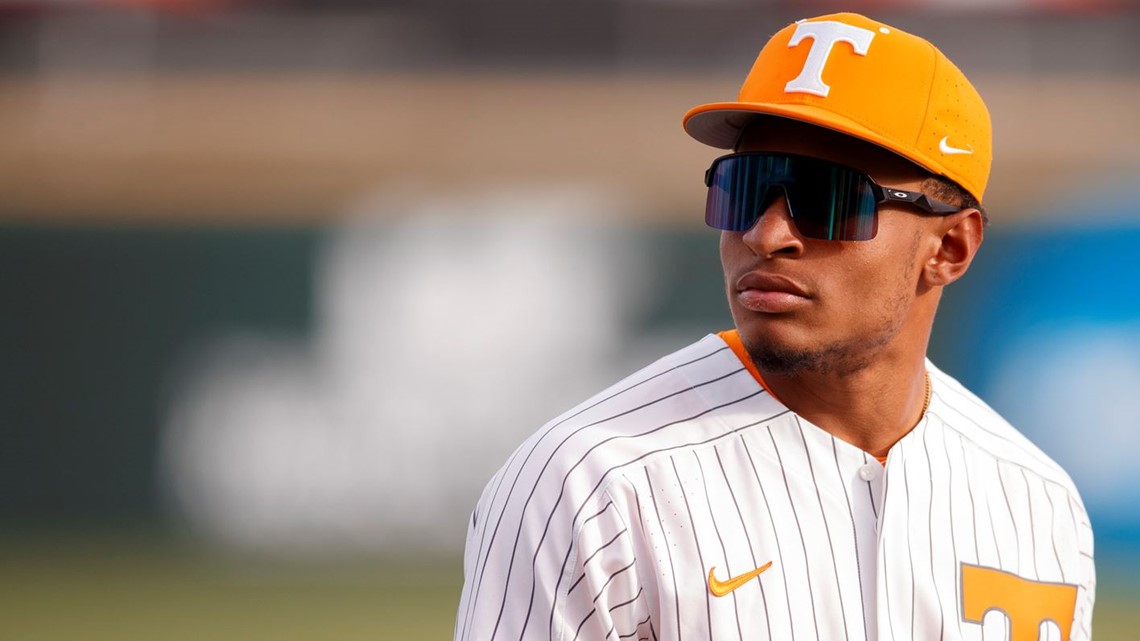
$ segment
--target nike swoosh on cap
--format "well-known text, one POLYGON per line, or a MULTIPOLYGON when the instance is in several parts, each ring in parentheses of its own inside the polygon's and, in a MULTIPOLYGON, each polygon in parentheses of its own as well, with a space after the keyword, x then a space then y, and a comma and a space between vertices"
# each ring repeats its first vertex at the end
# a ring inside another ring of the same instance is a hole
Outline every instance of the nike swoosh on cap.
POLYGON ((944 136, 939 142, 939 149, 944 154, 974 154, 972 147, 968 145, 969 149, 964 149, 950 146, 948 143, 949 136, 944 136))

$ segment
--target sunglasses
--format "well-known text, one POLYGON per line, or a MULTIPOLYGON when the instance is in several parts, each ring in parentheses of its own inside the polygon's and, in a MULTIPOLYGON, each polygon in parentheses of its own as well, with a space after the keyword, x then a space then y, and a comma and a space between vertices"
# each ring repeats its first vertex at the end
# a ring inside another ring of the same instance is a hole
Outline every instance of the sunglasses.
POLYGON ((958 212, 963 208, 931 199, 922 193, 882 187, 866 174, 854 168, 814 158, 781 153, 747 152, 728 155, 715 159, 705 175, 705 182, 709 189, 706 204, 705 223, 716 229, 741 232, 751 228, 768 207, 774 189, 782 191, 786 199, 788 212, 799 232, 807 238, 841 241, 870 240, 876 236, 878 224, 877 206, 885 201, 908 204, 928 214, 945 215, 958 212))

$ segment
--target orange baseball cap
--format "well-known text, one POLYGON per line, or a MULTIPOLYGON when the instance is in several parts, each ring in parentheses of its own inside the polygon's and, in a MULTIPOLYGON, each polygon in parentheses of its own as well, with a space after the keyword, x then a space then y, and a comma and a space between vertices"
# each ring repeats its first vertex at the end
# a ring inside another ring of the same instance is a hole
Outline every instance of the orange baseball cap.
POLYGON ((733 149, 745 125, 759 114, 788 118, 832 129, 891 150, 933 173, 953 180, 982 202, 992 160, 992 134, 989 113, 980 95, 956 66, 928 41, 857 14, 841 13, 798 21, 777 32, 762 49, 735 102, 717 102, 697 106, 684 115, 683 128, 695 139, 713 147, 733 149))

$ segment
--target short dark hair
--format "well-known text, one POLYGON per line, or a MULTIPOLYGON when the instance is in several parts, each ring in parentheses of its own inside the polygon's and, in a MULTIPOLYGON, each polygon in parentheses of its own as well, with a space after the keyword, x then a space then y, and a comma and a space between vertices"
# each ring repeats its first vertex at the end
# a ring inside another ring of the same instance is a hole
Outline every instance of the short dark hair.
POLYGON ((922 193, 940 201, 966 209, 972 208, 980 211, 985 225, 989 225, 989 219, 985 210, 974 196, 954 181, 943 176, 931 175, 922 182, 921 189, 922 193))

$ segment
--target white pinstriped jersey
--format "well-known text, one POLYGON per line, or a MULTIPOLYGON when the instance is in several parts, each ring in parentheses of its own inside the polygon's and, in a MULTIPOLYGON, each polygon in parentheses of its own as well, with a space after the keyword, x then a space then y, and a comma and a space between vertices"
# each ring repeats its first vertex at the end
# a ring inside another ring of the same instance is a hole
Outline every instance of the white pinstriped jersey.
POLYGON ((886 465, 802 419, 764 390, 722 338, 712 334, 642 370, 541 428, 512 455, 485 489, 470 523, 455 638, 476 640, 571 639, 818 639, 847 641, 941 639, 1089 639, 1095 586, 1091 525, 1074 485, 1059 467, 958 382, 927 363, 933 385, 930 407, 918 425, 891 448, 886 465), (770 567, 721 597, 710 592, 710 575, 725 583, 770 563, 770 567))

